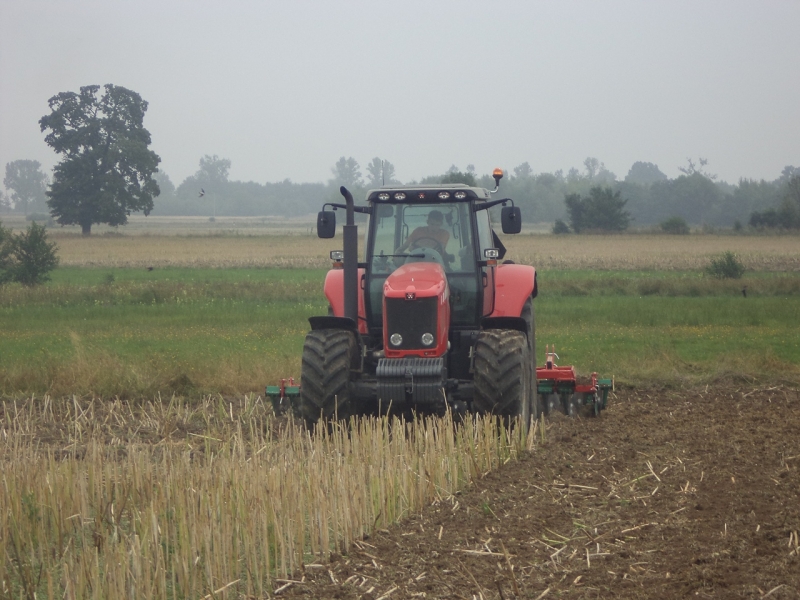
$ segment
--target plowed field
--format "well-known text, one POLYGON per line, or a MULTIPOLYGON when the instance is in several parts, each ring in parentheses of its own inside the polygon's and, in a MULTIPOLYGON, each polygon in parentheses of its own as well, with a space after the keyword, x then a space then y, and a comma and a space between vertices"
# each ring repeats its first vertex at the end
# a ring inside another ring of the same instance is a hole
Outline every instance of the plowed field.
POLYGON ((445 498, 394 527, 357 543, 348 556, 333 556, 330 562, 309 565, 291 581, 283 581, 275 597, 392 599, 409 598, 761 598, 800 599, 800 394, 788 387, 731 389, 649 392, 617 391, 600 419, 556 416, 546 422, 545 438, 530 455, 486 475, 460 494, 445 498))

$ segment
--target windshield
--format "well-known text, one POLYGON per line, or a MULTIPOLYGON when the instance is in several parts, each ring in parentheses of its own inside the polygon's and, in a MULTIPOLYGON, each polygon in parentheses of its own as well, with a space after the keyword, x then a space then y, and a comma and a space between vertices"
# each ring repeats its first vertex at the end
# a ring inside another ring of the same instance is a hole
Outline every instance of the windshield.
POLYGON ((407 260, 422 260, 423 255, 428 259, 441 263, 447 272, 475 272, 475 260, 471 244, 469 203, 433 204, 413 204, 377 205, 374 213, 377 217, 372 267, 378 271, 392 270, 407 260))

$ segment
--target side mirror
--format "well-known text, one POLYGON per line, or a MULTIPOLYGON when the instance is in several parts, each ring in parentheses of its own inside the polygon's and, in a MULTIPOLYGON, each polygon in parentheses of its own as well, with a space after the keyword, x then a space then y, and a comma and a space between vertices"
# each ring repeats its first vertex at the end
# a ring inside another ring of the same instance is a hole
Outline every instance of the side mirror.
POLYGON ((504 234, 515 234, 520 233, 522 221, 520 208, 516 206, 508 206, 501 209, 501 218, 502 230, 504 234))
POLYGON ((335 211, 321 211, 318 213, 317 226, 317 232, 319 238, 327 239, 335 237, 336 223, 335 211))

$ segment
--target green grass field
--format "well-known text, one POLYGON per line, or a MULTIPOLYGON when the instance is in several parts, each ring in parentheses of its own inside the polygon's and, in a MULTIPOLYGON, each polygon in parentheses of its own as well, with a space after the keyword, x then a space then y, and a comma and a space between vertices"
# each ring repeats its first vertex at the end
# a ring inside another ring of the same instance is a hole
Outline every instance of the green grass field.
MULTIPOLYGON (((66 267, 55 270, 51 284, 31 289, 15 286, 0 287, 0 395, 11 397, 48 394, 55 395, 139 396, 261 393, 265 385, 300 373, 300 356, 309 316, 325 314, 327 304, 321 291, 325 270, 266 268, 134 268, 66 267)), ((553 270, 540 274, 540 295, 536 303, 538 362, 543 362, 545 345, 554 343, 562 364, 574 364, 583 375, 595 371, 627 385, 646 386, 712 382, 721 378, 764 381, 800 379, 800 280, 795 273, 753 273, 738 281, 712 281, 696 271, 623 271, 553 270), (745 285, 749 296, 740 294, 745 285)))

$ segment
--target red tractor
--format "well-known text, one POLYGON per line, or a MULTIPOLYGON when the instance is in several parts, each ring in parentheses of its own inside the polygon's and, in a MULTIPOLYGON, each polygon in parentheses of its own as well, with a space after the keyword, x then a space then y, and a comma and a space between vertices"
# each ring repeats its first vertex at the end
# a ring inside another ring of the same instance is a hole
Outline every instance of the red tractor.
POLYGON ((493 191, 461 184, 387 187, 368 192, 366 206, 356 206, 350 193, 342 186, 345 204, 326 204, 317 218, 318 237, 334 238, 336 209, 346 209, 343 250, 330 253, 335 266, 327 275, 323 289, 330 304, 329 316, 310 317, 311 330, 306 336, 302 359, 301 387, 293 409, 310 425, 321 419, 346 419, 353 415, 388 412, 442 414, 449 408, 455 412, 490 413, 510 419, 520 416, 526 424, 540 413, 536 382, 534 300, 537 294, 536 269, 504 260, 506 250, 493 229, 489 209, 500 204, 502 231, 507 234, 520 233, 522 215, 511 199, 492 199, 503 173, 498 168, 494 174, 497 185, 493 191), (355 212, 368 215, 366 249, 360 262, 355 212))

